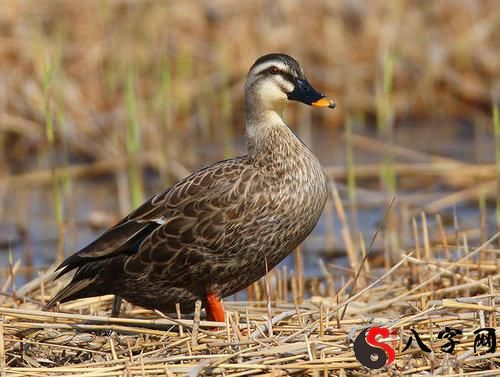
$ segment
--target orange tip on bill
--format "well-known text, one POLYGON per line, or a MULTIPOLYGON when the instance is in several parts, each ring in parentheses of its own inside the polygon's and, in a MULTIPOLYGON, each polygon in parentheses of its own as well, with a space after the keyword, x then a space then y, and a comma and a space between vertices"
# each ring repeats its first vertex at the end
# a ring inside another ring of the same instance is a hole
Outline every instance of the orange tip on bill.
POLYGON ((316 107, 324 107, 335 108, 336 106, 335 102, 334 102, 327 97, 325 96, 318 100, 310 104, 313 106, 316 107))

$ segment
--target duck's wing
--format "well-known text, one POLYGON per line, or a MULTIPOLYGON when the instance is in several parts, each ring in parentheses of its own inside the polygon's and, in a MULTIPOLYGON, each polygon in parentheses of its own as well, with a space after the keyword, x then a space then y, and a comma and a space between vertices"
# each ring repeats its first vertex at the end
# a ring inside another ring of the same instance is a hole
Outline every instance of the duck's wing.
MULTIPOLYGON (((150 199, 130 214, 117 224, 109 229, 95 240, 80 250, 63 261, 57 268, 58 273, 57 278, 89 262, 109 258, 121 253, 132 253, 137 249, 137 245, 155 229, 160 225, 156 220, 162 216, 163 208, 156 203, 157 195, 150 199)), ((171 188, 160 195, 167 195, 171 188)))
POLYGON ((141 243, 137 252, 128 257, 124 265, 124 271, 130 276, 140 279, 158 280, 179 287, 192 285, 203 286, 207 284, 216 284, 233 270, 245 263, 240 259, 245 255, 244 250, 252 250, 257 254, 262 238, 255 232, 257 223, 261 228, 267 225, 276 226, 277 221, 269 221, 269 214, 273 212, 279 204, 272 200, 274 196, 270 187, 275 183, 262 178, 262 173, 251 164, 230 160, 192 181, 180 190, 172 191, 163 198, 163 207, 167 209, 164 216, 156 221, 163 223, 152 231, 141 243))
MULTIPOLYGON (((206 237, 207 245, 211 244, 222 236, 214 233, 221 232, 221 219, 220 208, 223 204, 220 199, 224 201, 237 199, 238 187, 234 187, 235 181, 247 179, 242 176, 247 167, 241 159, 233 159, 220 162, 197 172, 179 182, 161 194, 153 197, 91 243, 62 262, 58 269, 58 277, 93 262, 111 258, 120 254, 141 254, 140 260, 144 260, 145 254, 163 242, 165 247, 178 251, 180 244, 206 243, 200 237, 206 237), (236 190, 230 198, 232 189, 236 190), (184 227, 192 228, 190 231, 184 227)), ((152 253, 151 257, 156 259, 158 253, 152 253)), ((133 269, 134 262, 129 267, 133 269)), ((163 254, 160 258, 167 257, 163 254)))
MULTIPOLYGON (((48 310, 59 302, 63 302, 94 295, 83 293, 87 290, 99 292, 95 285, 99 285, 99 271, 105 270, 109 276, 114 275, 114 257, 124 254, 134 253, 144 238, 160 225, 155 219, 155 213, 159 217, 162 210, 155 202, 156 196, 149 200, 117 224, 108 230, 94 241, 66 259, 58 266, 56 279, 71 271, 76 270, 71 282, 63 288, 44 306, 43 310, 48 310)), ((171 189, 160 195, 166 195, 171 189)))

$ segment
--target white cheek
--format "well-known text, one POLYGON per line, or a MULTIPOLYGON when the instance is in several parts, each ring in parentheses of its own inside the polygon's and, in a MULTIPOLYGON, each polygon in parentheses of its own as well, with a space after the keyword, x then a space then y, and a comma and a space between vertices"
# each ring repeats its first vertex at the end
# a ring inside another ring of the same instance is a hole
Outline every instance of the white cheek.
POLYGON ((276 79, 280 82, 280 86, 282 86, 286 91, 288 93, 292 92, 294 88, 294 85, 290 82, 284 79, 280 76, 277 76, 276 79))
POLYGON ((287 99, 287 95, 273 82, 267 81, 260 85, 259 90, 260 97, 263 103, 267 106, 272 106, 276 104, 276 102, 281 102, 287 99))

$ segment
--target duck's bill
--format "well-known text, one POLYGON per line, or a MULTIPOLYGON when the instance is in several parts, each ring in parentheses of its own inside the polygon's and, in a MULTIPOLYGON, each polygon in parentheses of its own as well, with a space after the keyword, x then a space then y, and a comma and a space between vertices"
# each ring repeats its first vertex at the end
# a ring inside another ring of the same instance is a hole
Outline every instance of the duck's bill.
POLYGON ((308 81, 304 79, 305 80, 296 80, 294 90, 288 94, 288 99, 301 102, 315 107, 322 107, 335 108, 336 106, 335 102, 334 102, 327 97, 315 90, 312 86, 308 81))
POLYGON ((327 97, 325 96, 316 101, 311 103, 312 106, 317 107, 323 107, 334 108, 336 107, 336 103, 327 97))

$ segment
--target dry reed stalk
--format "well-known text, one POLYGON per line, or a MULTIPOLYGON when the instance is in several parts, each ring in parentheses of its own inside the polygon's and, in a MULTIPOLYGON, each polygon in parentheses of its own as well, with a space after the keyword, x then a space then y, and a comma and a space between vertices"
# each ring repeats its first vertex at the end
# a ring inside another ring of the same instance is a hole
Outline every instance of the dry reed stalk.
POLYGON ((477 198, 481 193, 485 196, 492 195, 496 192, 496 181, 490 181, 486 182, 479 186, 475 186, 464 189, 442 197, 424 206, 424 211, 428 213, 435 213, 444 209, 445 208, 450 207, 459 203, 477 198))
MULTIPOLYGON (((332 181, 329 186, 331 195, 333 196, 333 200, 336 208, 337 214, 341 222, 342 226, 342 234, 347 253, 350 263, 351 267, 356 270, 359 268, 359 263, 358 256, 356 253, 355 248, 349 228, 348 221, 347 221, 343 206, 339 196, 338 191, 334 183, 332 181)), ((363 281, 359 281, 362 285, 363 281)))
POLYGON ((302 301, 304 296, 304 271, 301 248, 299 247, 294 250, 294 258, 296 275, 297 283, 297 296, 296 296, 298 305, 299 303, 300 305, 302 301))
MULTIPOLYGON (((264 280, 254 285, 260 291, 261 301, 228 301, 224 303, 227 314, 225 324, 202 320, 199 305, 193 320, 180 318, 180 306, 172 319, 162 313, 131 307, 126 313, 130 318, 108 318, 113 297, 91 298, 63 304, 58 309, 66 312, 44 312, 39 310, 45 297, 53 294, 59 285, 42 275, 20 288, 24 303, 7 291, 0 312, 0 364, 7 375, 47 377, 51 375, 106 376, 192 375, 221 374, 237 376, 254 375, 327 374, 368 376, 374 373, 361 367, 352 350, 352 341, 362 328, 376 325, 397 329, 399 342, 395 360, 391 367, 375 372, 382 376, 440 372, 444 376, 464 374, 477 375, 495 375, 484 366, 499 367, 499 354, 471 354, 475 339, 473 331, 482 326, 494 327, 499 336, 498 320, 500 311, 496 304, 500 285, 500 265, 495 262, 500 252, 495 246, 496 235, 477 247, 459 231, 460 245, 449 243, 437 220, 436 230, 421 214, 422 228, 413 221, 415 243, 414 254, 407 252, 391 269, 382 269, 372 262, 369 271, 363 270, 373 243, 369 244, 358 269, 336 268, 333 275, 324 264, 316 283, 329 288, 319 291, 297 266, 295 275, 269 271, 264 280), (437 333, 446 326, 463 329, 463 335, 453 357, 462 361, 457 364, 450 363, 451 358, 438 349, 445 341, 437 339, 437 333), (402 353, 403 344, 411 334, 410 329, 417 329, 423 341, 432 345, 434 352, 431 359, 414 347, 402 353), (349 293, 357 275, 365 277, 366 285, 354 294, 349 293), (24 330, 33 331, 29 337, 21 339, 17 335, 24 330), (299 293, 298 274, 303 280, 303 291, 299 293), (291 287, 291 302, 285 292, 289 283, 291 287), (435 244, 431 237, 432 231, 438 236, 435 244), (335 291, 336 279, 343 283, 335 291), (435 289, 427 290, 432 283, 435 289)), ((19 270, 13 262, 4 288, 9 289, 19 270)))
MULTIPOLYGON (((423 179, 427 177, 439 177, 445 182, 451 186, 456 187, 467 187, 474 183, 476 178, 487 179, 493 179, 495 176, 495 164, 479 164, 460 166, 461 172, 460 176, 456 175, 457 163, 441 163, 437 162, 421 163, 398 163, 393 164, 394 173, 400 177, 419 177, 423 179)), ((374 178, 380 174, 381 165, 377 163, 361 164, 356 165, 356 176, 361 179, 374 178)), ((330 179, 347 179, 348 172, 345 166, 327 166, 324 171, 330 179)))

